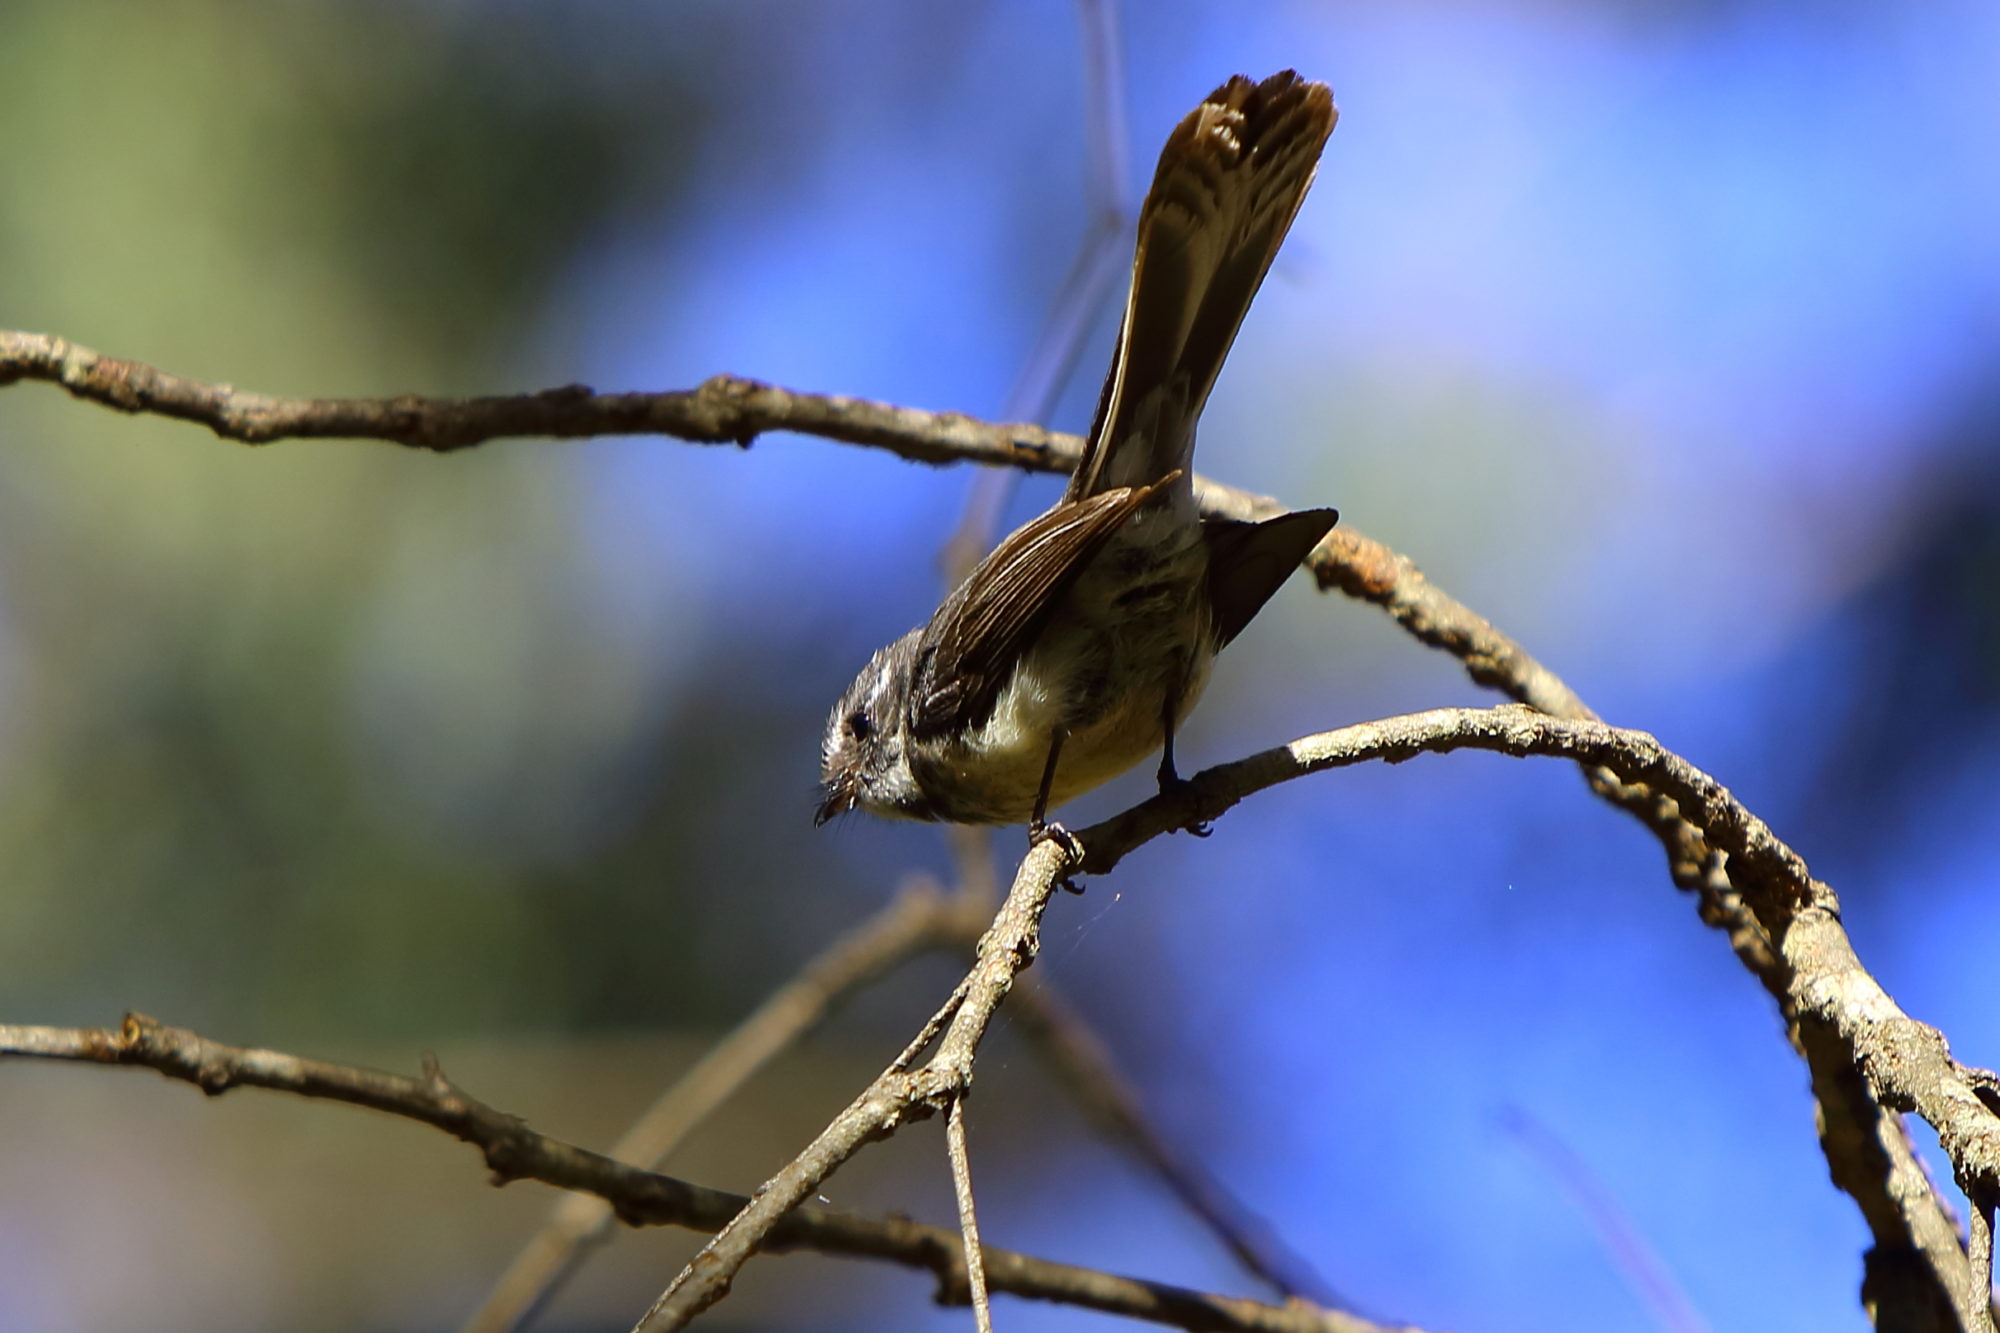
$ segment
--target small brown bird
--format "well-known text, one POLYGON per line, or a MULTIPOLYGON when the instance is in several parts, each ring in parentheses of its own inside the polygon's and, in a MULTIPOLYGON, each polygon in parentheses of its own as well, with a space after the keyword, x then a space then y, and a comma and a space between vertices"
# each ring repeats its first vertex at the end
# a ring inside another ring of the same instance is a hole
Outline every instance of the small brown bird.
POLYGON ((1201 518, 1194 500, 1191 465, 1197 421, 1238 329, 1305 196, 1337 115, 1328 87, 1285 71, 1260 82, 1234 76, 1186 116, 1169 136, 1139 218, 1134 274, 1117 350, 1082 458, 1059 502, 1006 537, 921 626, 875 654, 832 711, 823 744, 821 822, 858 807, 883 816, 975 824, 1026 822, 1039 836, 1048 809, 1120 775, 1162 746, 1161 789, 1178 786, 1173 736, 1205 686, 1214 655, 1235 638, 1338 519, 1334 509, 1301 511, 1256 524, 1201 518))

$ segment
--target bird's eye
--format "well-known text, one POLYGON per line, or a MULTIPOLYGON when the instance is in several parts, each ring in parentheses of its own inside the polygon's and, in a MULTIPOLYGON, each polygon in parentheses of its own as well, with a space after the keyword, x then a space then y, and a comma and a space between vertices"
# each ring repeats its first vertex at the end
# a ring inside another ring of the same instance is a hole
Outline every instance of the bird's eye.
POLYGON ((846 726, 849 733, 855 740, 864 740, 871 734, 873 727, 872 721, 866 712, 857 710, 849 715, 846 720, 846 726))

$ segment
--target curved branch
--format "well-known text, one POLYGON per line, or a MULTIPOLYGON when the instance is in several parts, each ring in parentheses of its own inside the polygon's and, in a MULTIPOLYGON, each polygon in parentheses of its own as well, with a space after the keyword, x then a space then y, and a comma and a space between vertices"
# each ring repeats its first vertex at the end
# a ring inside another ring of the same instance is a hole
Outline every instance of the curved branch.
MULTIPOLYGON (((1044 472, 1068 472, 1082 452, 1081 438, 1028 423, 994 424, 953 412, 934 412, 845 396, 798 392, 739 376, 716 375, 692 390, 604 394, 577 384, 526 394, 461 398, 284 398, 171 374, 140 362, 111 357, 54 335, 0 329, 0 387, 26 380, 54 383, 79 399, 128 413, 157 415, 205 426, 222 438, 257 445, 292 439, 360 439, 446 452, 505 438, 658 434, 693 443, 750 445, 762 433, 789 432, 886 450, 909 460, 935 464, 966 462, 1044 472)), ((1572 690, 1514 641, 1427 581, 1412 562, 1348 527, 1340 527, 1307 562, 1321 585, 1382 607, 1419 640, 1460 657, 1475 681, 1558 716, 1592 716, 1572 690)), ((1275 500, 1204 478, 1196 486, 1205 514, 1258 520, 1284 511, 1275 500)))
MULTIPOLYGON (((980 960, 927 1031, 801 1155, 750 1201, 630 1168, 600 1155, 547 1139, 453 1089, 434 1066, 422 1081, 214 1044, 135 1016, 122 1032, 0 1028, 0 1053, 143 1065, 216 1092, 247 1084, 346 1101, 425 1121, 477 1145, 501 1180, 528 1177, 604 1195, 626 1220, 724 1228, 655 1307, 656 1327, 677 1328, 721 1296, 750 1254, 809 1234, 816 1248, 862 1253, 853 1226, 879 1244, 878 1226, 796 1206, 860 1146, 940 1109, 970 1086, 974 1053, 998 1004, 1036 952, 1040 918, 1063 875, 1073 869, 1103 873, 1139 844, 1198 819, 1216 819, 1246 796, 1285 781, 1333 768, 1463 749, 1553 757, 1602 768, 1672 799, 1725 854, 1777 949, 1787 975, 1789 1003, 1813 1041, 1832 1044, 1844 1064, 1865 1074, 1886 1108, 1916 1111, 1932 1124, 1964 1187, 1982 1204, 2000 1196, 2000 1079, 1953 1061, 1941 1033, 1906 1016, 1861 967, 1839 926, 1837 901, 1800 858, 1718 783, 1644 734, 1505 706, 1493 709, 1441 709, 1329 731, 1204 771, 1179 788, 1079 832, 1080 864, 1052 840, 1032 847, 980 951, 980 960), (912 1072, 910 1064, 939 1030, 943 1038, 930 1064, 912 1072)), ((1949 1293, 1962 1313, 1985 1310, 1984 1295, 1964 1287, 1949 1293)), ((989 1272, 996 1290, 1020 1291, 1007 1258, 989 1272)))
POLYGON ((1943 1034, 1905 1014, 1861 965, 1841 925, 1834 891, 1812 876, 1803 859, 1716 781, 1642 732, 1617 729, 1599 722, 1557 718, 1517 705, 1490 709, 1443 709, 1366 723, 1320 734, 1204 771, 1172 794, 1162 794, 1076 835, 1085 849, 1083 871, 1104 873, 1136 846, 1168 830, 1219 817, 1246 796, 1298 776, 1379 759, 1394 763, 1422 754, 1474 749, 1519 756, 1551 756, 1606 770, 1622 783, 1641 786, 1673 804, 1728 859, 1729 873, 1777 949, 1790 1009, 1811 1041, 1832 1041, 1846 1064, 1862 1072, 1888 1110, 1916 1112, 1932 1125, 1966 1189, 1977 1199, 2000 1199, 2000 1079, 1952 1060, 1943 1034))

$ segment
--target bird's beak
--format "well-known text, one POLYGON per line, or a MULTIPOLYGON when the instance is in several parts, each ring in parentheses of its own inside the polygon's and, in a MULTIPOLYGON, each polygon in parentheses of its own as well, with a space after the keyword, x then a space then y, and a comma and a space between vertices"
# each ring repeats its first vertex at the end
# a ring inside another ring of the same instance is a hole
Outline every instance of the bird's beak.
POLYGON ((853 810, 858 805, 858 794, 854 782, 850 779, 843 777, 832 780, 827 784, 824 797, 816 809, 814 819, 815 827, 822 826, 835 817, 853 810))

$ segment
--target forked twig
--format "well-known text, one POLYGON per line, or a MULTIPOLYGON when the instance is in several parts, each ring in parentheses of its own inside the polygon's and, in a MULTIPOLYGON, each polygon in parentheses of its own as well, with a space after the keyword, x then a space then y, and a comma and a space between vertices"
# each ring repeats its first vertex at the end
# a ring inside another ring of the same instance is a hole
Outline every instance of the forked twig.
MULTIPOLYGON (((932 948, 953 946, 979 923, 969 919, 963 899, 948 896, 932 881, 910 881, 882 911, 843 934, 710 1050, 649 1108, 610 1151, 613 1159, 643 1167, 656 1168, 686 1136, 772 1058, 824 1019, 838 1000, 911 957, 932 948)), ((594 1195, 577 1193, 562 1199, 463 1326, 464 1333, 498 1333, 519 1327, 544 1306, 589 1251, 604 1240, 617 1221, 611 1205, 594 1195)))
POLYGON ((750 1204, 697 1254, 635 1327, 648 1333, 665 1333, 682 1327, 725 1295, 739 1270, 783 1217, 865 1144, 889 1135, 904 1124, 936 1114, 971 1086, 973 1057, 1000 1002, 1039 947, 1039 920, 1060 879, 1074 868, 1066 848, 1052 839, 1035 845, 1022 862, 1010 891, 980 945, 978 961, 948 1002, 903 1053, 803 1151, 761 1187, 750 1204), (941 1030, 937 1052, 922 1068, 911 1070, 915 1060, 941 1030))

